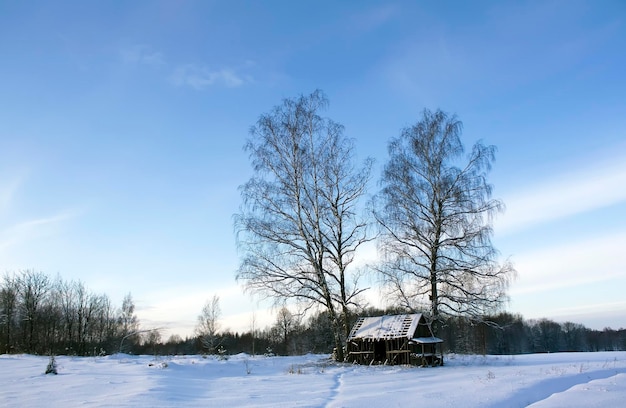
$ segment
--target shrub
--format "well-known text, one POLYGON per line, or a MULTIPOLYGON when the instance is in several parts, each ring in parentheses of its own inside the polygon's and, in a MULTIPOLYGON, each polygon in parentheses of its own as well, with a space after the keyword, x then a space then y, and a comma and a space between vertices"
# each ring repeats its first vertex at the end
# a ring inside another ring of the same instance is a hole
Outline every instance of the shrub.
POLYGON ((45 374, 52 374, 56 375, 58 374, 56 361, 54 355, 52 355, 51 354, 50 359, 46 368, 45 374))

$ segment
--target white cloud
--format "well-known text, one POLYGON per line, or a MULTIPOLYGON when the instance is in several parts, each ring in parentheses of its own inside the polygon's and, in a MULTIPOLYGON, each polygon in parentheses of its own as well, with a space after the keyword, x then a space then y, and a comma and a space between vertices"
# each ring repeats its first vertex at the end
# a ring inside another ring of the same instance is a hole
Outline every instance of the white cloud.
POLYGON ((24 205, 20 202, 19 191, 24 184, 25 177, 24 172, 15 176, 12 171, 12 177, 0 177, 0 259, 4 268, 11 269, 30 267, 23 262, 36 262, 42 259, 32 259, 33 254, 37 252, 38 245, 43 243, 46 248, 52 237, 58 236, 66 222, 78 216, 80 212, 75 209, 68 209, 43 216, 34 216, 30 214, 22 214, 24 205), (19 255, 27 254, 28 259, 23 258, 19 255))
POLYGON ((398 14, 398 7, 391 4, 385 4, 356 14, 351 17, 349 21, 352 27, 358 31, 365 32, 371 31, 379 28, 392 20, 398 14))
POLYGON ((512 296, 538 292, 542 292, 626 277, 626 253, 624 249, 626 245, 626 232, 622 232, 559 246, 555 246, 545 249, 516 256, 515 262, 519 277, 513 284, 510 292, 512 296))
POLYGON ((626 201, 626 161, 621 157, 617 157, 613 161, 567 173, 550 179, 537 186, 530 188, 503 199, 507 206, 506 212, 495 221, 495 229, 499 235, 504 235, 544 223, 612 205, 626 201))
POLYGON ((18 223, 0 230, 0 255, 6 252, 9 248, 24 244, 41 237, 55 235, 55 228, 62 222, 74 217, 76 215, 69 212, 65 212, 53 216, 40 218, 32 219, 18 223))
POLYGON ((14 199, 16 193, 22 183, 22 178, 14 178, 0 185, 0 220, 8 209, 11 205, 14 199))
POLYGON ((139 44, 121 49, 119 53, 121 60, 126 64, 133 66, 139 65, 172 67, 175 70, 169 79, 176 85, 181 86, 187 86, 197 90, 201 90, 212 86, 239 87, 247 83, 253 82, 253 78, 248 74, 241 72, 256 68, 256 63, 251 60, 247 60, 238 67, 226 67, 219 69, 213 69, 201 64, 168 64, 164 56, 161 52, 155 51, 146 45, 139 44))
POLYGON ((548 318, 560 322, 564 322, 568 321, 583 324, 587 327, 592 329, 601 330, 607 327, 617 328, 626 327, 626 301, 596 302, 590 301, 583 304, 569 305, 561 307, 547 307, 542 303, 536 307, 531 307, 524 313, 524 317, 528 319, 535 319, 548 318))
POLYGON ((251 78, 237 73, 234 69, 225 68, 218 70, 212 70, 204 66, 189 64, 177 68, 172 77, 174 84, 181 86, 189 86, 197 90, 200 90, 212 86, 238 87, 243 85, 248 82, 251 82, 251 78))
POLYGON ((140 64, 156 66, 163 65, 165 64, 165 62, 163 54, 159 52, 153 51, 148 46, 142 45, 135 45, 135 46, 123 49, 120 52, 121 57, 124 62, 130 64, 140 64))
POLYGON ((220 321, 221 329, 242 332, 250 330, 253 314, 256 320, 257 328, 262 329, 274 322, 274 309, 266 302, 257 302, 244 293, 239 285, 234 284, 226 287, 216 287, 209 281, 200 285, 189 286, 183 285, 172 287, 166 290, 140 294, 133 294, 137 307, 137 315, 143 328, 157 327, 164 328, 166 337, 171 334, 178 334, 182 336, 192 335, 199 315, 205 303, 215 294, 219 296, 222 315, 220 321), (144 299, 150 306, 143 307, 144 299))
POLYGON ((360 269, 376 263, 380 260, 376 241, 370 241, 361 245, 356 252, 355 257, 351 265, 351 268, 356 269, 360 269))
POLYGON ((592 314, 596 314, 609 311, 619 311, 623 314, 626 313, 626 301, 617 301, 615 302, 605 302, 583 305, 571 306, 560 308, 554 309, 554 315, 573 315, 592 314))

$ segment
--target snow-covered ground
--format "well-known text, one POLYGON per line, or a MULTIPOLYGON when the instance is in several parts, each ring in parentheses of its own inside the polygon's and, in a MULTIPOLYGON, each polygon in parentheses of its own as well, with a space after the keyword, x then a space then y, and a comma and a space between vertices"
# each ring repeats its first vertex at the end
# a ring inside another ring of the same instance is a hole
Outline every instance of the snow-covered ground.
POLYGON ((325 355, 310 355, 294 357, 231 356, 227 361, 191 356, 163 357, 119 355, 103 357, 57 357, 58 375, 44 375, 49 358, 29 355, 0 355, 0 406, 5 407, 179 407, 386 407, 526 407, 626 407, 626 352, 599 352, 504 356, 447 356, 444 367, 426 368, 399 366, 362 366, 332 363, 325 355))

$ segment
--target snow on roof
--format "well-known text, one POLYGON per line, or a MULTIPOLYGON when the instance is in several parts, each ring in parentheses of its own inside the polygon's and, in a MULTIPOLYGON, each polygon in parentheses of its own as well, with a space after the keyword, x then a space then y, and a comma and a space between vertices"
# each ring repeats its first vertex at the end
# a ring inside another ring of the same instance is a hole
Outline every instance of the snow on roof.
POLYGON ((401 338, 405 337, 409 339, 413 336, 422 317, 422 314, 403 314, 401 315, 392 315, 373 317, 360 317, 353 327, 348 340, 357 338, 364 339, 386 339, 401 338))
POLYGON ((410 340, 413 341, 418 344, 429 344, 442 343, 443 341, 442 339, 432 336, 434 337, 424 337, 414 338, 410 340))

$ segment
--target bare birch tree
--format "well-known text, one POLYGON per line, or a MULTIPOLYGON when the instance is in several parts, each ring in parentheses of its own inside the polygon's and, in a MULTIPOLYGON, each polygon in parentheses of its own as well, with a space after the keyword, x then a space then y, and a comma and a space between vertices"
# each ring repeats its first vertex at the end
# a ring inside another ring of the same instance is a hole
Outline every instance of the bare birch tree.
POLYGON ((21 318, 24 322, 23 337, 23 342, 28 352, 35 353, 39 335, 37 328, 42 317, 41 310, 51 289, 50 279, 44 273, 31 270, 27 270, 22 272, 19 278, 19 290, 21 310, 20 309, 21 318))
POLYGON ((329 103, 321 91, 316 91, 309 95, 286 100, 267 114, 262 115, 251 131, 251 137, 246 145, 255 174, 249 181, 240 187, 243 203, 241 212, 234 217, 239 246, 243 254, 237 277, 249 290, 275 299, 277 303, 296 300, 309 307, 318 306, 328 311, 335 338, 338 359, 343 359, 343 342, 348 330, 348 310, 363 289, 358 286, 357 275, 349 267, 359 246, 368 240, 366 224, 357 214, 358 202, 365 192, 371 169, 371 159, 367 159, 361 168, 353 168, 354 154, 352 141, 343 136, 343 126, 320 116, 320 112, 329 103))
POLYGON ((130 292, 123 298, 123 302, 117 318, 118 322, 119 334, 121 338, 119 349, 122 353, 124 341, 128 344, 135 345, 139 343, 140 338, 139 321, 135 313, 135 304, 130 292))
POLYGON ((422 118, 416 125, 404 129, 399 138, 391 140, 388 148, 390 157, 382 176, 382 190, 375 201, 374 212, 381 231, 380 248, 385 259, 379 270, 392 295, 402 306, 415 310, 426 308, 435 327, 443 315, 456 315, 476 319, 497 308, 505 301, 509 281, 516 271, 508 261, 501 265, 497 261, 498 254, 491 242, 493 216, 503 209, 503 202, 491 198, 492 187, 487 181, 487 175, 495 158, 495 147, 477 142, 466 156, 461 139, 462 123, 454 116, 450 116, 439 110, 435 112, 424 110, 422 118))
POLYGON ((198 317, 198 322, 196 328, 196 334, 199 338, 202 345, 210 354, 216 352, 219 345, 219 339, 218 332, 220 328, 219 325, 219 320, 221 315, 221 311, 219 303, 219 296, 214 295, 211 300, 206 302, 201 313, 198 317))
POLYGON ((5 273, 0 288, 0 323, 3 327, 0 331, 2 335, 2 340, 0 340, 0 353, 8 353, 13 352, 16 341, 16 332, 19 325, 17 318, 19 311, 19 304, 20 282, 18 278, 12 274, 5 273))

